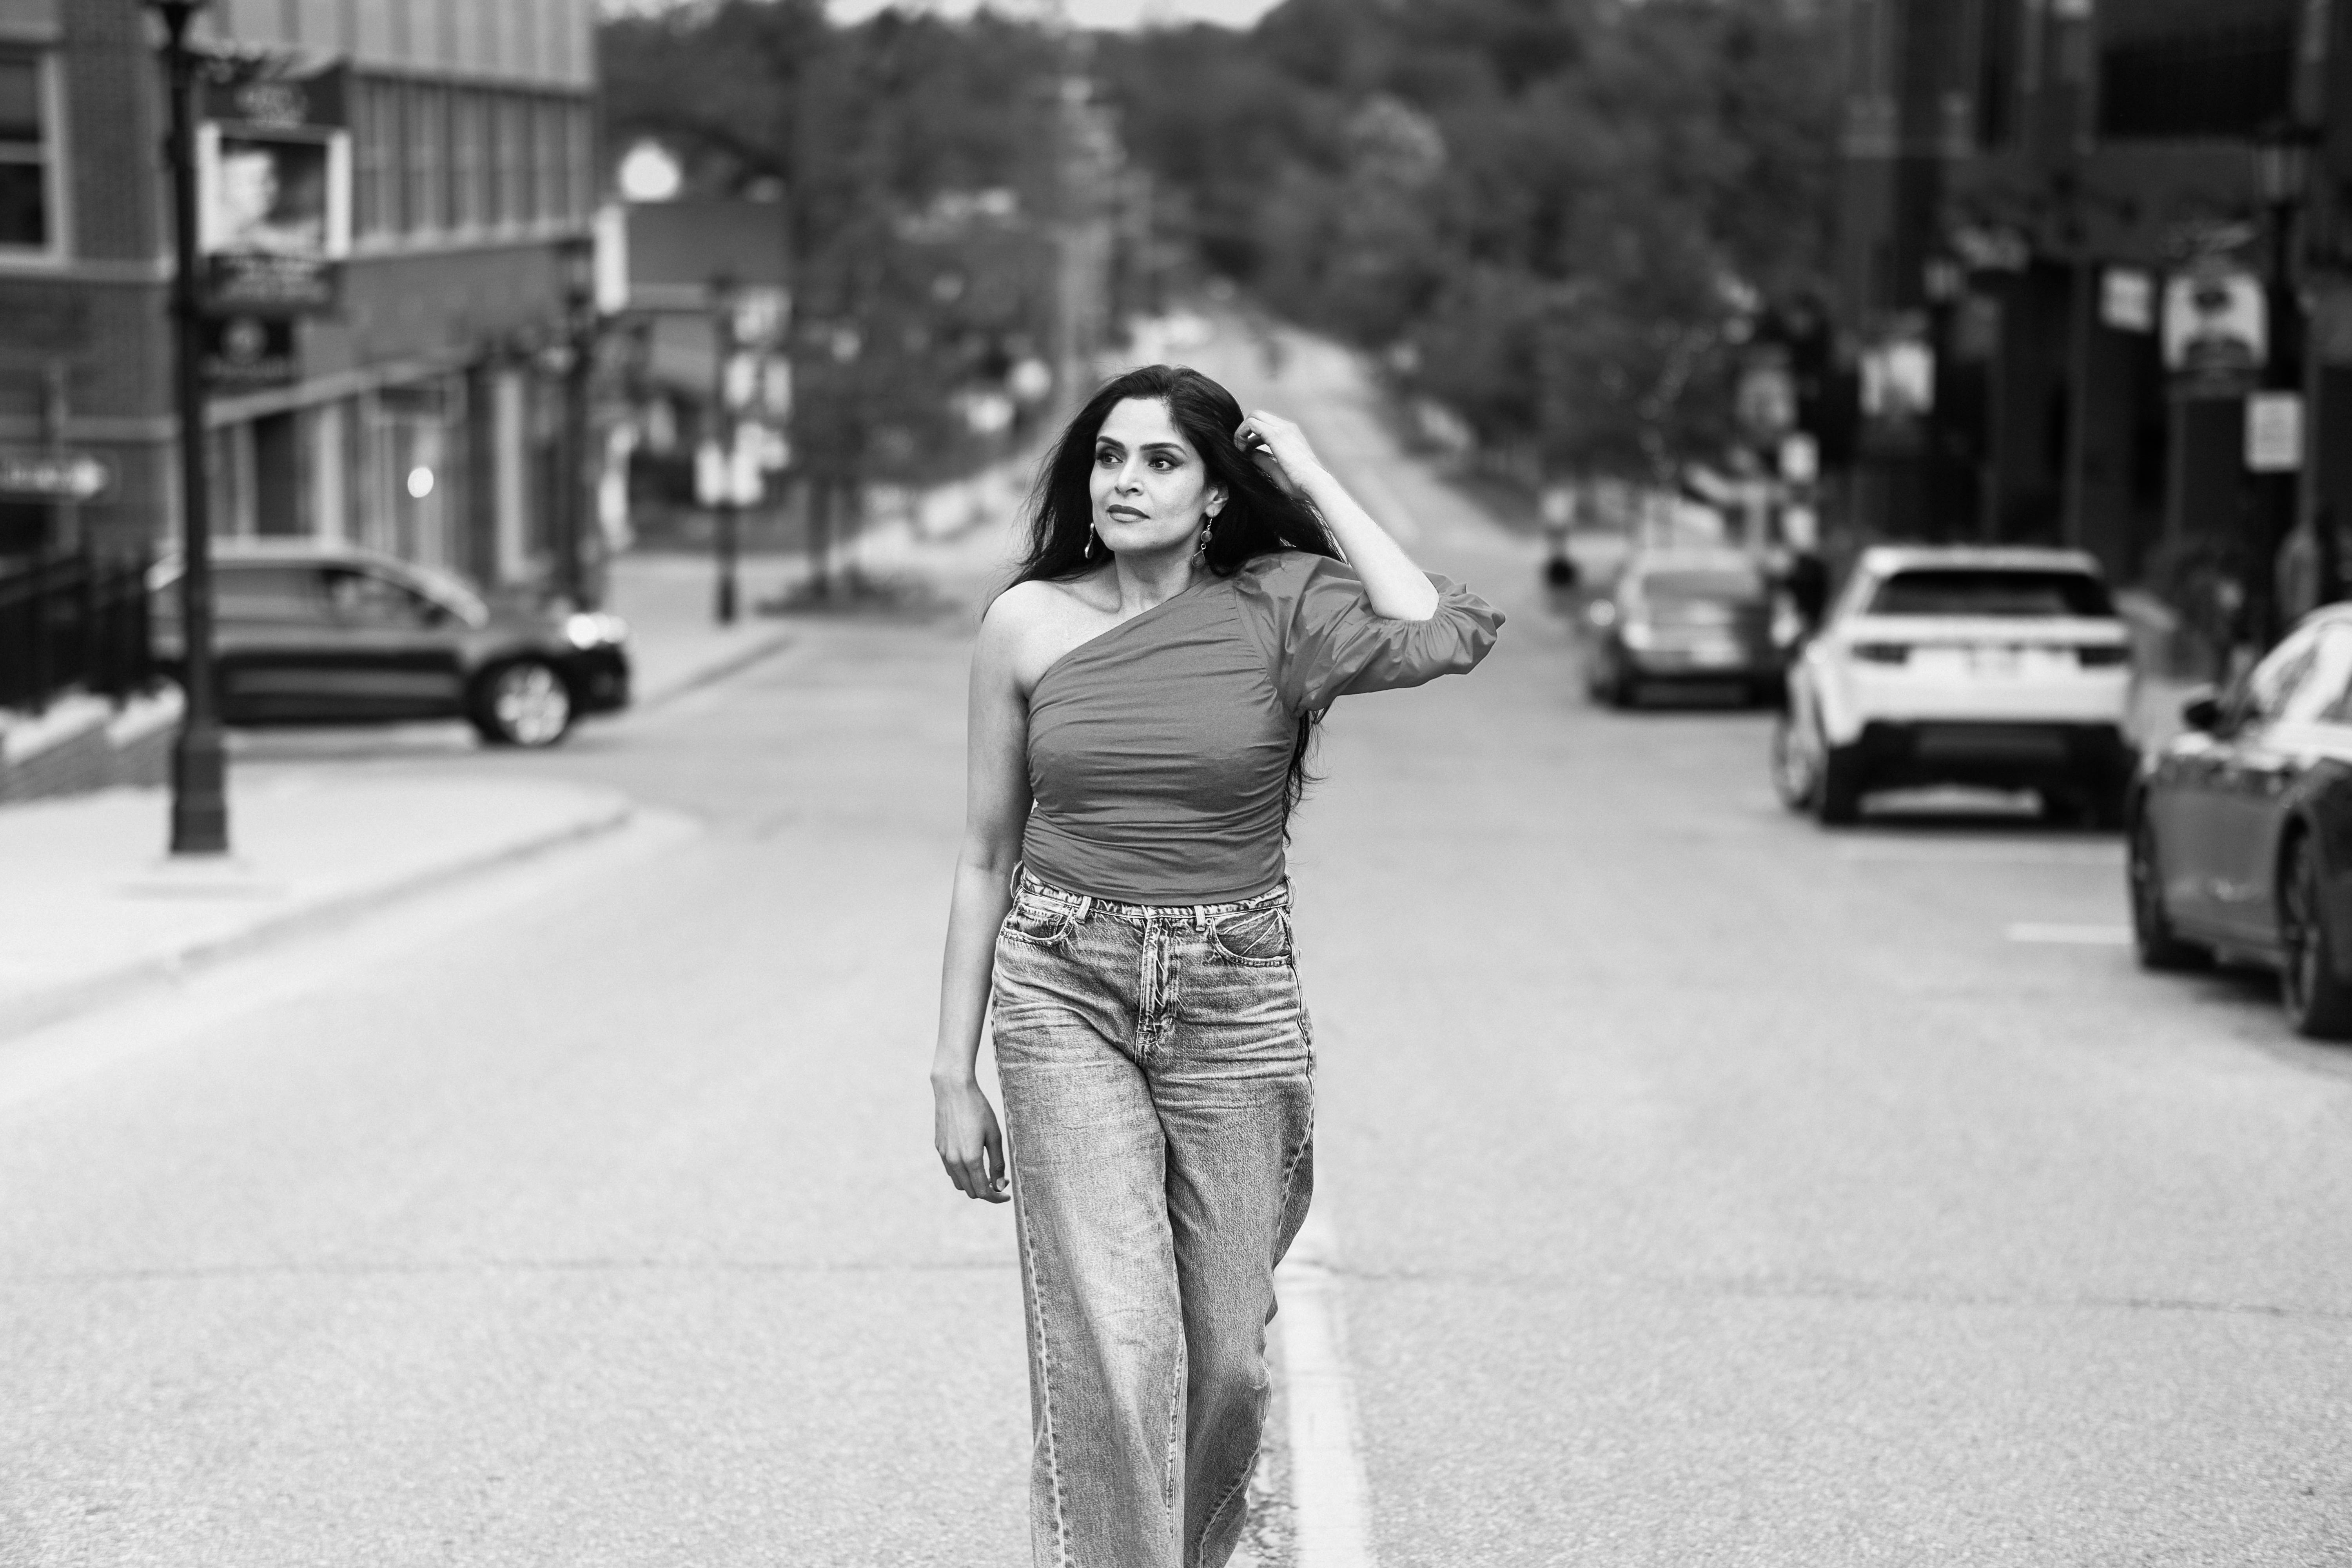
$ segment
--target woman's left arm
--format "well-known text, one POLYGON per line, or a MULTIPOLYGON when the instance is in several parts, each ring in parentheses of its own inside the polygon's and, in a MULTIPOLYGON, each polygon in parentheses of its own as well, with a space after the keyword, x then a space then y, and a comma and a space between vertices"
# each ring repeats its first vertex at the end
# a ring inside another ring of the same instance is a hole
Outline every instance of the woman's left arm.
POLYGON ((1440 605, 1440 594, 1402 549, 1320 463, 1297 424, 1263 410, 1253 411, 1237 429, 1234 439, 1244 451, 1272 463, 1281 479, 1306 496, 1321 513, 1343 555, 1361 579, 1366 601, 1374 614, 1387 619, 1420 622, 1432 618, 1440 605))

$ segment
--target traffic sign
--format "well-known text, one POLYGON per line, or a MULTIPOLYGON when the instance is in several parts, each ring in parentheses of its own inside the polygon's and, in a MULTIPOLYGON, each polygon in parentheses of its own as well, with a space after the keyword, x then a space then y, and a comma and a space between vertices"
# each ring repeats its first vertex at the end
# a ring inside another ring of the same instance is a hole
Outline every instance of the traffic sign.
POLYGON ((112 467, 105 458, 88 453, 0 450, 0 495, 81 501, 90 500, 110 489, 115 479, 112 467))
POLYGON ((2302 466, 2304 440, 2304 409, 2301 395, 2294 392, 2257 392, 2246 398, 2244 426, 2244 464, 2250 473, 2295 473, 2302 466))

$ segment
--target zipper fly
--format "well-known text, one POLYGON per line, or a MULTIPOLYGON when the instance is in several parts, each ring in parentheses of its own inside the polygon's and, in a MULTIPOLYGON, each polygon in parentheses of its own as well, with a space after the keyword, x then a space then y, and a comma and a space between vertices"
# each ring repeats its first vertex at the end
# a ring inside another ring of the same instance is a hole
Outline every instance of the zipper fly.
POLYGON ((1171 1026, 1178 988, 1173 968, 1171 933, 1157 913, 1145 914, 1141 944, 1137 1033, 1138 1057, 1146 1058, 1155 1054, 1164 1043, 1171 1026))

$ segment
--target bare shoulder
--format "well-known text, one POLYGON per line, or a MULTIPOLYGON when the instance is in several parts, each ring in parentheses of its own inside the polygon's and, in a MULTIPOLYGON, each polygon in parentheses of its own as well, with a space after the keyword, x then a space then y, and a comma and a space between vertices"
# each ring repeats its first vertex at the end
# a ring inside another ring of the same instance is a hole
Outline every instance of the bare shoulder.
POLYGON ((1065 584, 1033 579, 1013 584, 992 600, 982 616, 982 636, 1005 637, 1064 613, 1075 596, 1065 584))
POLYGON ((1032 580, 1015 584, 996 597, 984 613, 975 655, 976 664, 1001 669, 1024 697, 1045 669, 1065 653, 1097 632, 1116 614, 1116 594, 1108 607, 1097 602, 1102 592, 1104 573, 1067 581, 1032 580))

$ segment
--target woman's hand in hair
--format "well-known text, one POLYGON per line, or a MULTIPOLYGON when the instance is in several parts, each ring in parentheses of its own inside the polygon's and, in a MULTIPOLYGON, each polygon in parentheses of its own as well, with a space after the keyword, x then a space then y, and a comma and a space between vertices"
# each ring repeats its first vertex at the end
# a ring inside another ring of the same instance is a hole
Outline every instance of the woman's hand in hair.
POLYGON ((1237 428, 1234 437, 1237 447, 1251 457, 1266 474, 1293 493, 1301 493, 1310 479, 1325 471, 1302 430, 1295 422, 1264 410, 1253 410, 1237 428))
POLYGON ((999 1204, 1009 1200, 1008 1173, 1003 1140, 996 1114, 976 1081, 944 1082, 935 1078, 935 1148, 952 1184, 969 1197, 999 1204))
POLYGON ((1260 409, 1250 414, 1235 431, 1235 442, 1265 468, 1315 507, 1345 560, 1358 571, 1372 613, 1389 620, 1424 621, 1435 614, 1440 602, 1437 590, 1396 542, 1319 462, 1299 427, 1293 422, 1260 409))

